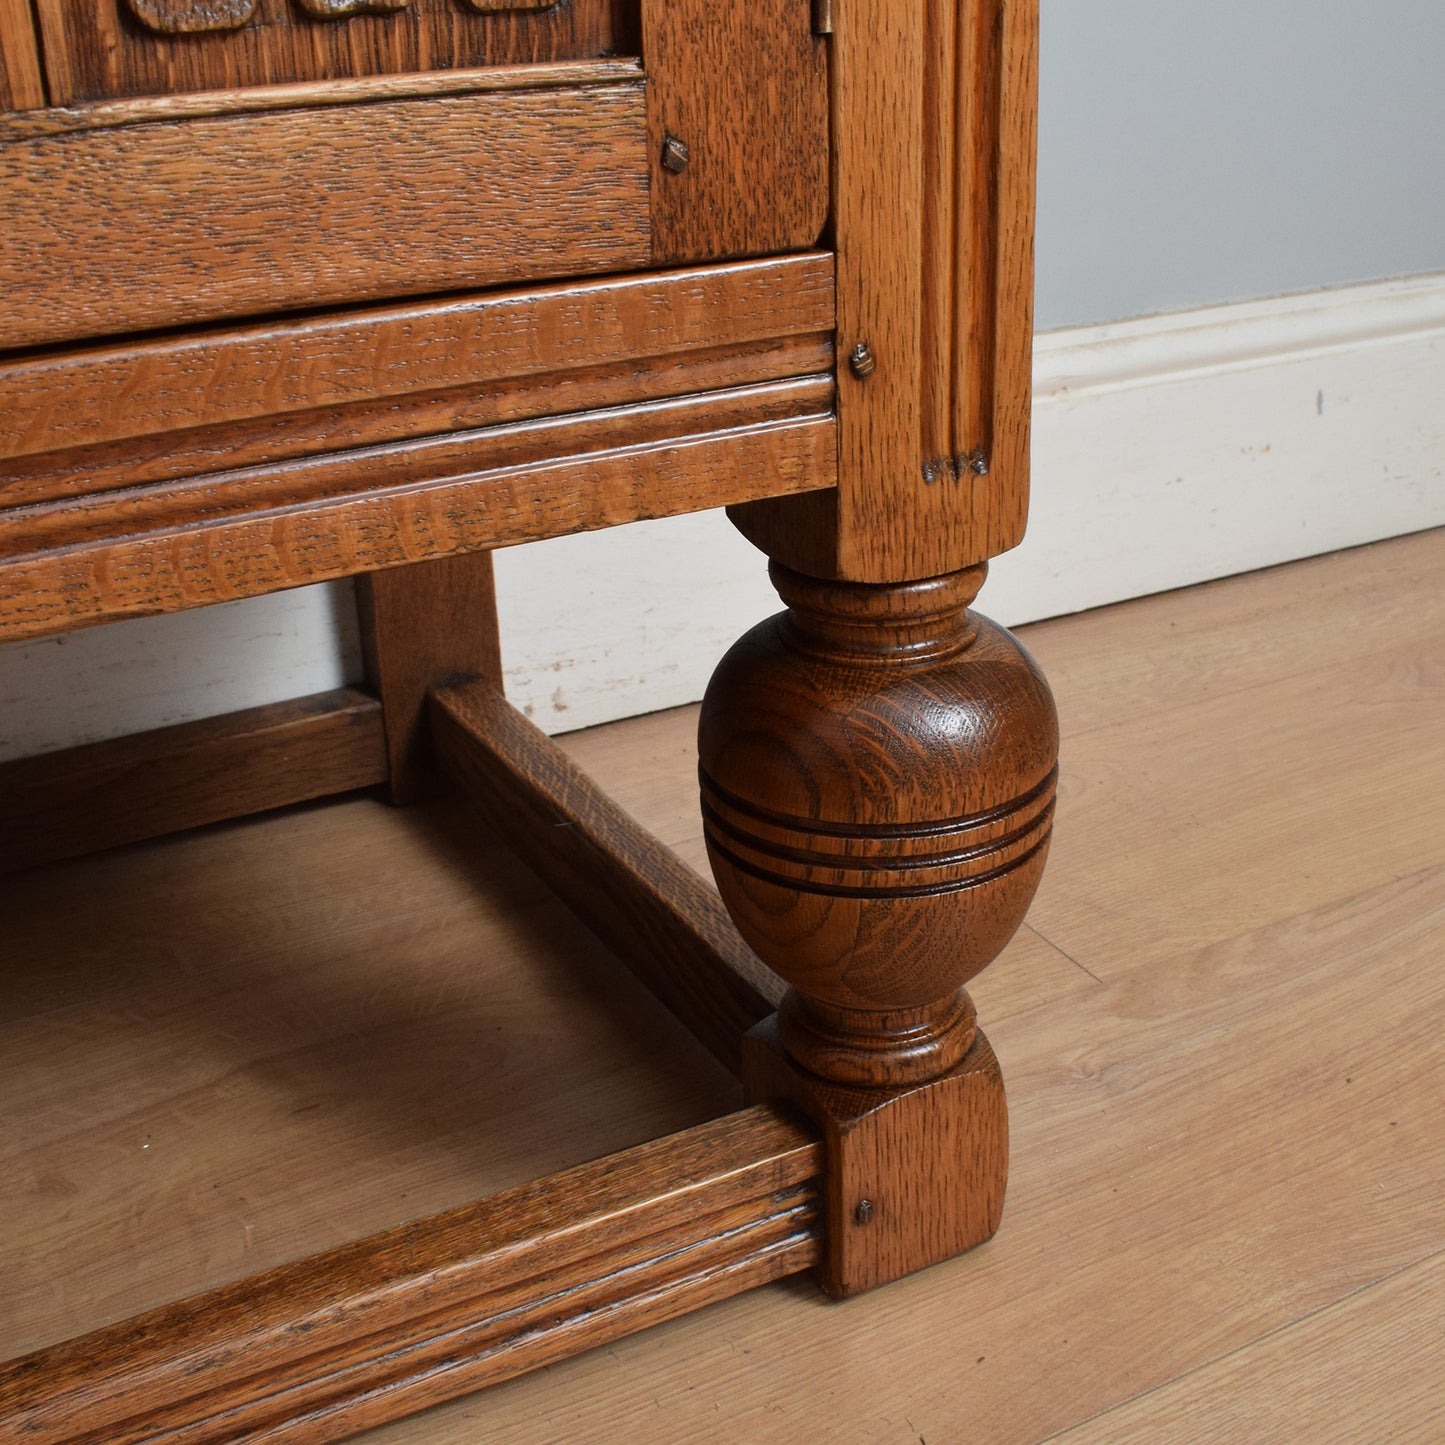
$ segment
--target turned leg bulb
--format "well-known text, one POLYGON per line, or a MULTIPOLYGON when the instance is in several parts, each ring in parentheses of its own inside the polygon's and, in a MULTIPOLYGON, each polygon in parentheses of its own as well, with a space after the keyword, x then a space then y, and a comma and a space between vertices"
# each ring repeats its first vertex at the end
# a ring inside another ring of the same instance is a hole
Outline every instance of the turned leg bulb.
POLYGON ((1042 872, 1051 833, 1058 726, 1049 688, 1027 652, 1004 630, 967 610, 986 574, 983 566, 936 578, 887 586, 821 581, 773 564, 772 579, 788 609, 751 630, 723 658, 702 707, 699 750, 707 847, 719 889, 743 937, 792 986, 778 1014, 782 1045, 801 1068, 840 1085, 904 1086, 936 1078, 960 1062, 975 1039, 974 1011, 964 985, 996 956, 1021 922, 1042 872))

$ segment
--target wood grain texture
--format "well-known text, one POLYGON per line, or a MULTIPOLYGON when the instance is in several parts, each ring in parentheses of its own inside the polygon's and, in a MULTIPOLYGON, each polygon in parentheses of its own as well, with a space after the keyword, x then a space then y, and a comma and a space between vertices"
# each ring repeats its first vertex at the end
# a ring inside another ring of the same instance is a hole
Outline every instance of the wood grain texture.
POLYGON ((385 723, 390 795, 394 802, 410 802, 419 797, 429 779, 432 759, 424 713, 428 691, 444 685, 480 679, 498 690, 502 684, 501 656, 491 556, 482 552, 369 574, 357 578, 358 615, 368 682, 381 701, 385 723))
MULTIPOLYGON (((315 431, 344 407, 390 416, 407 396, 430 399, 455 390, 482 407, 476 384, 526 383, 528 388, 584 387, 570 405, 551 395, 540 405, 510 394, 472 425, 647 398, 645 382, 635 396, 619 385, 593 394, 584 389, 593 373, 615 366, 623 378, 648 359, 695 358, 706 380, 667 386, 678 393, 830 369, 818 349, 833 326, 832 257, 816 254, 595 280, 384 307, 38 355, 0 364, 0 457, 75 451, 78 474, 85 447, 212 428, 303 415, 315 431), (779 367, 767 344, 798 338, 809 359, 779 367), (739 366, 726 370, 722 357, 743 351, 739 366), (746 361, 751 347, 761 348, 755 370, 746 361)), ((389 432, 354 419, 337 437, 381 440, 389 432)), ((416 431, 443 431, 454 416, 433 407, 416 431)), ((0 500, 35 501, 37 495, 0 482, 0 500)), ((457 397, 447 397, 459 426, 470 418, 457 397)), ((142 466, 153 446, 131 463, 142 466)))
POLYGON ((646 265, 650 253, 642 86, 638 84, 454 96, 103 129, 11 143, 1 148, 0 345, 17 347, 243 314, 646 265))
POLYGON ((490 687, 479 683, 438 691, 432 701, 433 736, 441 764, 491 822, 661 1000, 727 1068, 739 1072, 742 1034, 775 1009, 783 987, 741 940, 714 892, 611 800, 557 746, 490 687))
POLYGON ((453 1212, 413 1223, 0 1366, 0 1437, 51 1445, 101 1438, 113 1445, 159 1440, 314 1442, 333 1440, 806 1267, 818 1257, 815 1186, 821 1151, 805 1131, 761 1107, 537 1182, 453 1212))
POLYGON ((34 111, 0 114, 0 143, 60 135, 72 132, 221 115, 245 115, 268 111, 326 107, 400 99, 629 82, 643 76, 640 60, 615 58, 368 77, 350 80, 324 80, 57 105, 34 111))
MULTIPOLYGON (((189 428, 0 461, 0 526, 6 509, 68 503, 88 495, 200 477, 208 489, 217 486, 216 473, 277 466, 300 459, 558 417, 576 411, 617 413, 622 408, 706 393, 728 392, 760 382, 812 377, 830 392, 831 339, 817 335, 634 360, 518 378, 484 379, 435 391, 420 391, 335 406, 189 428)), ((331 471, 356 463, 332 458, 331 471)), ((94 423, 97 412, 81 413, 94 423)))
MULTIPOLYGON (((697 802, 697 704, 563 734, 554 740, 591 776, 606 793, 711 885, 702 818, 697 802)), ((1024 923, 998 959, 968 984, 980 1016, 989 1022, 1096 987, 1096 981, 1024 923)), ((1068 694, 1061 695, 1061 704, 1067 705, 1068 694)))
POLYGON ((0 872, 17 869, 375 784, 387 776, 380 704, 361 691, 342 690, 0 764, 0 872))
POLYGON ((820 1278, 830 1294, 841 1299, 864 1292, 975 1248, 994 1236, 1002 1216, 1008 1164, 1008 1120, 1002 1077, 993 1049, 979 1032, 965 1057, 949 1071, 917 1087, 901 1090, 850 1088, 827 1083, 795 1064, 785 1051, 773 1018, 752 1029, 743 1047, 747 1098, 790 1106, 810 1118, 823 1135, 826 1167, 824 1225, 826 1255, 820 1278))
POLYGON ((643 55, 648 74, 648 115, 654 256, 658 264, 792 250, 817 244, 828 214, 828 138, 826 41, 812 32, 808 6, 795 0, 755 0, 745 5, 719 5, 713 0, 642 0, 643 55), (685 144, 689 158, 683 170, 673 170, 663 163, 663 145, 669 136, 685 144))
MULTIPOLYGON (((125 0, 131 15, 145 27, 160 35, 200 34, 240 29, 252 18, 258 0, 125 0)), ((394 0, 385 0, 378 8, 398 8, 394 0)), ((360 0, 360 5, 375 4, 375 0, 360 0)))
MULTIPOLYGON (((321 460, 307 465, 334 479, 340 495, 313 495, 309 505, 286 504, 278 491, 274 508, 258 515, 245 497, 276 484, 265 470, 232 495, 233 516, 202 520, 190 503, 212 504, 204 491, 191 492, 168 522, 155 496, 140 503, 156 530, 123 538, 96 526, 89 543, 15 556, 0 566, 0 634, 9 640, 61 631, 123 615, 150 615, 463 552, 734 503, 747 497, 829 486, 836 454, 829 379, 817 383, 783 383, 691 407, 692 418, 743 422, 730 430, 656 437, 670 428, 667 417, 641 417, 652 437, 607 449, 604 434, 614 418, 593 413, 577 434, 603 438, 603 448, 565 459, 515 460, 489 475, 473 473, 407 480, 406 469, 435 451, 321 460), (385 489, 348 495, 359 466, 385 489), (756 420, 758 404, 775 419, 756 420)), ((26 524, 64 526, 64 517, 26 518, 26 524)), ((4 533, 13 543, 18 527, 12 520, 4 533)), ((465 446, 450 455, 468 460, 465 446)))
MULTIPOLYGON (((1440 588, 1442 532, 1438 531, 1125 605, 1112 614, 1127 619, 1134 646, 1094 668, 1100 634, 1082 617, 1069 686, 1075 700, 1067 804, 1075 822, 1059 831, 1055 847, 1066 861, 1059 878, 1041 890, 1033 917, 1050 938, 1102 979, 1194 952, 1222 934, 1231 937, 1445 862, 1445 829, 1437 810, 1422 800, 1420 778, 1432 775, 1439 758, 1445 688, 1438 664, 1445 632, 1445 591, 1440 588), (1186 819, 1192 868, 1180 869, 1173 853, 1147 844, 1161 815, 1186 819), (1342 687, 1340 634, 1370 616, 1369 639, 1350 654, 1350 688, 1342 687), (1105 859, 1086 890, 1077 883, 1080 858, 1102 847, 1105 859), (1233 739, 1245 716, 1258 731, 1243 760, 1233 739), (1377 569, 1366 560, 1379 553, 1390 561, 1377 569), (1127 760, 1118 753, 1122 735, 1131 741, 1127 760)), ((1058 646, 1060 623, 1044 623, 1031 631, 1045 661, 1058 646)))
POLYGON ((699 721, 699 769, 707 853, 722 897, 743 938, 790 986, 776 1014, 744 1047, 744 1078, 750 1099, 787 1101, 811 1116, 828 1137, 828 1289, 845 1297, 974 1248, 998 1229, 1007 1174, 1007 1116, 1001 1076, 964 985, 996 958, 1020 924, 1041 878, 1053 823, 1059 733, 1051 694, 1031 658, 1010 635, 968 611, 986 568, 892 587, 818 581, 773 564, 772 578, 789 610, 753 628, 723 659, 708 686, 699 721))
MULTIPOLYGON (((1445 758, 1428 729, 1442 714, 1442 531, 1027 628, 1023 640, 1048 668, 1070 740, 1054 854, 1042 890, 1094 891, 1101 929, 1133 947, 1154 904, 1117 881, 1138 866, 1192 923, 1100 983, 1025 929, 973 988, 1009 1084, 1013 1157, 1005 1219, 992 1245, 839 1307, 806 1288, 768 1288, 371 1434, 366 1445, 474 1445, 478 1440, 790 1445, 815 1440, 937 1440, 1041 1441, 1122 1406, 1121 1436, 1161 1394, 1161 1439, 1179 1435, 1191 1377, 1208 1388, 1197 1430, 1254 1441, 1282 1433, 1250 1412, 1272 1400, 1296 1407, 1305 1438, 1332 1439, 1321 1411, 1336 1405, 1342 1438, 1433 1439, 1445 1124, 1445 1036, 1438 1027, 1440 932, 1445 900, 1436 797, 1445 758), (1124 779, 1139 796, 1105 846, 1068 845, 1074 811, 1124 779), (1156 737, 1152 720, 1213 700, 1219 705, 1194 731, 1156 737), (1211 788, 1178 792, 1175 773, 1219 757, 1211 788)), ((25 874, 3 892, 8 966, 0 972, 0 1077, 15 1107, 1 1112, 5 1342, 61 1316, 72 1333, 202 1282, 177 1270, 232 1268, 288 1247, 278 1209, 311 1228, 305 1251, 498 1186, 454 1178, 508 1164, 525 1179, 530 1148, 556 1169, 599 1136, 608 1149, 659 1133, 659 1111, 730 1107, 706 1091, 721 1073, 621 970, 609 974, 584 931, 499 853, 468 868, 425 827, 437 805, 398 811, 364 799, 290 813, 25 874), (497 993, 509 939, 487 923, 478 896, 558 933, 497 993), (268 1113, 197 1113, 250 1091, 268 1113), (488 1048, 497 1021, 524 1046, 488 1048), (168 1179, 143 1214, 134 1199, 168 1179)), ((701 863, 690 709, 564 737, 584 765, 658 835, 701 863)))
POLYGON ((1445 764, 1435 725, 1445 712, 1440 603, 1445 533, 1439 531, 1029 628, 1023 637, 1049 669, 1064 719, 1109 716, 1087 765, 1071 730, 1062 799, 1055 848, 1039 899, 1058 886, 1092 903, 1102 947, 1081 960, 1115 965, 1104 981, 1015 1012, 1006 959, 980 976, 1009 1016, 987 1028, 1008 1077, 1012 1163, 1004 1222, 993 1244, 839 1309, 769 1290, 533 1379, 376 1437, 377 1445, 456 1445, 479 1438, 547 1439, 550 1421, 564 1420, 569 1441, 607 1445, 623 1420, 633 1441, 795 1445, 800 1430, 816 1439, 1039 1442, 1079 1429, 1079 1439, 1435 1439, 1439 1316, 1440 1179, 1445 1176, 1445 1038, 1438 1026, 1445 885, 1437 797, 1445 764), (1102 840, 1092 824, 1066 849, 1074 811, 1124 788, 1132 824, 1102 840), (1136 953, 1136 917, 1177 914, 1176 942, 1136 953), (1175 789, 1175 776, 1218 757, 1220 769, 1200 788, 1175 789), (1186 733, 1181 719, 1212 697, 1218 706, 1186 733), (1182 730, 1156 739, 1153 719, 1173 712, 1182 730), (1279 1426, 1267 1414, 1270 1401, 1298 1412, 1279 1426), (1148 887, 1129 893, 1127 874, 1144 866, 1148 887))
POLYGON ((6 966, 0 973, 0 1098, 20 1103, 0 1114, 0 1249, 7 1307, 0 1314, 0 1359, 26 1353, 194 1294, 726 1115, 742 1105, 740 1087, 519 860, 479 825, 462 799, 431 800, 404 810, 355 794, 0 878, 6 966))
POLYGON ((60 105, 110 98, 178 94, 309 81, 584 59, 637 53, 637 36, 630 5, 614 0, 584 0, 542 8, 469 8, 452 0, 411 0, 400 13, 358 14, 342 25, 314 18, 292 0, 259 0, 241 27, 226 33, 160 35, 137 24, 117 5, 90 5, 78 0, 37 0, 52 101, 60 105))
POLYGON ((1439 1345, 1445 1326, 1445 1254, 1436 1254, 1301 1320, 1054 1437, 1062 1445, 1143 1445, 1163 1439, 1193 1437, 1233 1443, 1289 1435, 1331 1445, 1375 1439, 1430 1441, 1445 1435, 1445 1398, 1438 1379, 1439 1345))
POLYGON ((778 1015, 783 1045, 801 1066, 829 1082, 877 1088, 923 1083, 958 1064, 974 1040, 974 1014, 963 986, 998 954, 1020 923, 1041 877, 1052 826, 1058 735, 1051 694, 1034 662, 1009 634, 967 610, 984 569, 894 588, 818 582, 774 565, 771 574, 789 610, 755 627, 724 656, 709 685, 699 720, 699 766, 709 858, 724 901, 748 944, 792 986, 778 1015))
MULTIPOLYGON (((349 18, 356 15, 372 13, 379 14, 391 13, 408 8, 412 0, 295 0, 302 12, 317 21, 334 21, 349 18)), ((523 3, 517 9, 536 8, 523 3)))
POLYGON ((553 465, 566 458, 594 456, 627 447, 643 447, 679 437, 722 434, 825 413, 833 390, 830 377, 818 376, 641 404, 594 410, 532 422, 476 429, 231 471, 21 508, 5 514, 0 560, 219 521, 228 516, 253 516, 445 479, 505 474, 517 468, 553 465))
POLYGON ((840 359, 865 347, 872 367, 839 366, 840 455, 834 554, 825 573, 819 568, 817 504, 768 504, 733 517, 745 534, 790 566, 863 582, 935 576, 987 559, 1021 541, 1027 508, 1038 0, 937 0, 905 7, 883 0, 852 0, 837 13, 833 43, 833 232, 838 261, 838 342, 840 359))
POLYGON ((27 0, 0 0, 0 111, 21 111, 45 106, 46 98, 41 72, 33 14, 27 0))

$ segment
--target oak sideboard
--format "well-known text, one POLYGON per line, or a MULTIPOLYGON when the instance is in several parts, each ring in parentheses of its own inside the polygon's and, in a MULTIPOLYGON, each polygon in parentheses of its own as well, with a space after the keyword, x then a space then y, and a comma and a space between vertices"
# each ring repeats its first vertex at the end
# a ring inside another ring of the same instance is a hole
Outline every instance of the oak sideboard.
POLYGON ((13 869, 364 787, 402 804, 438 786, 462 792, 745 1086, 741 1112, 0 1363, 0 1441, 70 1443, 334 1440, 782 1276, 811 1270, 828 1293, 850 1296, 975 1246, 998 1227, 1008 1164, 1002 1076, 965 988, 1017 928, 1045 865, 1053 807, 1058 732, 1047 683, 1010 635, 970 609, 991 557, 1018 544, 1026 524, 1038 0, 0 0, 0 643, 357 577, 367 680, 353 688, 0 766, 0 866, 13 869), (721 658, 702 708, 698 768, 714 891, 637 825, 503 697, 489 558, 496 547, 720 506, 768 559, 784 607, 721 658))

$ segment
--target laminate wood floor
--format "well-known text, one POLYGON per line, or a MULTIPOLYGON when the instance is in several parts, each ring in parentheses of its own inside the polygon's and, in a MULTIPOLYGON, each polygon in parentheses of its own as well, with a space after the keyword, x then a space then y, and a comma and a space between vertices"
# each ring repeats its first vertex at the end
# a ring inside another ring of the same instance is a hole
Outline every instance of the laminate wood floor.
MULTIPOLYGON (((1001 1233, 974 1254, 840 1306, 799 1280, 768 1288, 364 1437, 365 1445, 460 1445, 464 1442, 806 1442, 1445 1441, 1445 538, 1437 531, 1023 629, 1058 693, 1065 741, 1057 842, 1029 923, 973 990, 1010 1089, 1013 1172, 1001 1233)), ((0 1354, 9 1355, 164 1300, 732 1109, 735 1087, 537 883, 451 804, 401 811, 355 798, 21 875, 0 889, 0 1354)), ((700 867, 691 708, 573 735, 566 744, 639 818, 700 867)))

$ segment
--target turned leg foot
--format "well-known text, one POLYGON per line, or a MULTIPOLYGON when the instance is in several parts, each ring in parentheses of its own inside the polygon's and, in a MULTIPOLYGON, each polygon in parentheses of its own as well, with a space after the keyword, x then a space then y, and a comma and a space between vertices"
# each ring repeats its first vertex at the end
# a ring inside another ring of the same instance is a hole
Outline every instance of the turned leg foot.
POLYGON ((983 579, 984 568, 894 586, 814 580, 775 565, 773 579, 789 609, 746 635, 721 662, 702 708, 700 762, 708 851, 722 896, 743 937, 791 986, 776 1017, 754 1030, 747 1043, 747 1088, 754 1099, 787 1099, 814 1118, 828 1142, 828 1288, 839 1295, 855 1293, 972 1247, 997 1229, 1007 1169, 1007 1115, 998 1064, 980 1032, 965 984, 997 955, 1022 919, 1043 870, 1052 820, 1057 728, 1051 696, 1034 663, 1008 633, 966 610, 983 579))

